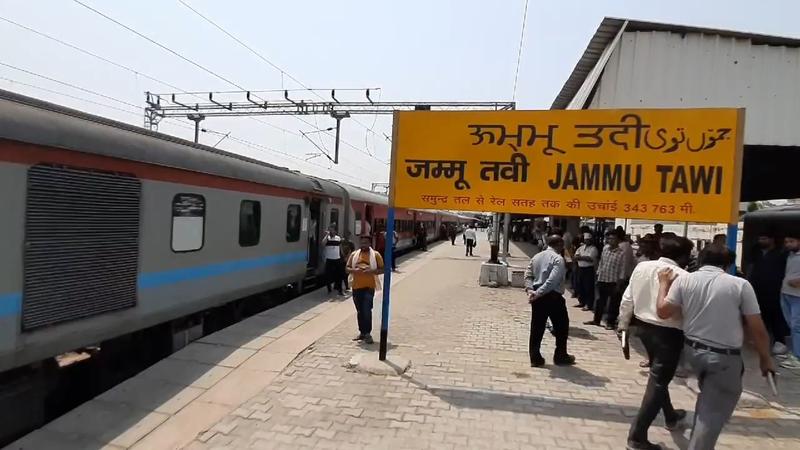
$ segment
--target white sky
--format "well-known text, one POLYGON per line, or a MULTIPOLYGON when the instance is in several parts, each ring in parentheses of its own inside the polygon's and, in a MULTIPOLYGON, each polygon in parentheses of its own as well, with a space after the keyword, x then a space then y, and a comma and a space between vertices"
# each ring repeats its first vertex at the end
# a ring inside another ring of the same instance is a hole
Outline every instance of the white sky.
MULTIPOLYGON (((408 0, 400 2, 355 0, 248 0, 184 0, 312 89, 378 88, 372 99, 403 101, 511 101, 525 0, 408 0)), ((588 0, 530 1, 517 93, 518 109, 548 109, 603 17, 610 16, 799 37, 800 2, 793 0, 676 0, 666 1, 588 0)), ((173 92, 171 88, 103 62, 0 20, 0 84, 3 88, 137 125, 143 124, 144 91, 173 92), (10 65, 107 95, 131 104, 122 104, 4 66, 10 65), (125 112, 13 82, 8 79, 130 111, 125 112)), ((390 145, 383 135, 391 135, 391 116, 358 116, 344 121, 340 165, 332 166, 322 156, 305 163, 306 156, 318 150, 299 134, 335 125, 328 116, 306 116, 312 127, 294 117, 207 119, 202 126, 234 137, 222 141, 218 147, 314 175, 369 187, 372 182, 387 182, 390 145)), ((0 0, 0 16, 50 35, 188 91, 233 90, 231 86, 69 0, 0 0)), ((80 0, 238 84, 252 90, 300 87, 174 0, 80 0)), ((185 121, 183 127, 164 122, 159 130, 192 140, 191 122, 185 121)), ((316 143, 333 152, 333 137, 315 133, 316 143)), ((213 146, 222 136, 204 132, 200 141, 213 146)), ((341 99, 364 100, 362 93, 341 93, 341 99)), ((311 94, 295 93, 298 98, 315 99, 311 94)))

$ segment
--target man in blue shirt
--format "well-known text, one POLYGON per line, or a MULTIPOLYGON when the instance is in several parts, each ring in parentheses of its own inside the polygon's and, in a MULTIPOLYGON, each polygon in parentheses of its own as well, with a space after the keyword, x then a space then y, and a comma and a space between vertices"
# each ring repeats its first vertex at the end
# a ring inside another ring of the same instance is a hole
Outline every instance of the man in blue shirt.
POLYGON ((545 360, 541 353, 540 349, 548 317, 552 323, 556 344, 553 362, 557 365, 575 365, 575 358, 567 353, 567 342, 569 326, 569 319, 564 297, 564 281, 566 273, 565 261, 561 254, 564 248, 564 241, 560 236, 554 235, 547 238, 547 249, 535 255, 531 260, 525 275, 525 290, 532 308, 531 328, 529 346, 530 358, 532 367, 540 367, 545 364, 545 360))

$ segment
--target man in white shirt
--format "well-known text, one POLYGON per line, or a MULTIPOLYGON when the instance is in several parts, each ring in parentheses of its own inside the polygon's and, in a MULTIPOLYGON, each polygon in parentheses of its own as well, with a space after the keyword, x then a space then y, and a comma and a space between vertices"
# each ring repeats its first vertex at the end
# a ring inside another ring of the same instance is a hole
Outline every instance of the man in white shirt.
POLYGON ((648 440, 648 430, 660 409, 664 414, 667 429, 674 430, 686 415, 686 411, 674 409, 669 394, 668 387, 678 367, 684 340, 680 318, 661 319, 657 313, 658 294, 660 287, 657 273, 666 268, 670 268, 678 277, 688 273, 683 269, 688 263, 693 246, 692 242, 682 237, 670 236, 661 238, 661 259, 641 262, 634 269, 628 286, 623 294, 620 311, 619 330, 628 330, 630 325, 635 326, 650 359, 650 373, 646 390, 638 413, 630 429, 628 437, 628 449, 646 449, 655 448, 648 440))
POLYGON ((722 429, 733 413, 742 391, 742 376, 745 368, 741 356, 745 326, 758 351, 762 375, 766 376, 775 370, 769 348, 769 337, 763 322, 754 290, 747 280, 733 276, 724 271, 736 261, 734 253, 722 245, 712 243, 701 251, 699 260, 701 267, 698 271, 686 274, 676 278, 670 269, 665 269, 658 273, 660 284, 657 312, 660 319, 670 319, 681 315, 685 339, 684 353, 699 381, 700 391, 695 408, 694 424, 688 446, 689 450, 713 450, 722 429))
POLYGON ((466 244, 466 250, 465 256, 473 256, 473 250, 477 242, 477 235, 473 224, 470 224, 468 228, 464 231, 464 235, 466 244))
POLYGON ((577 290, 579 303, 576 306, 582 307, 584 311, 590 310, 594 307, 595 297, 595 267, 597 263, 599 255, 598 249, 593 243, 592 233, 585 233, 583 236, 583 243, 576 251, 573 258, 577 263, 578 267, 577 282, 578 285, 577 290))
POLYGON ((341 238, 337 233, 336 226, 332 225, 322 242, 324 247, 324 254, 326 259, 325 268, 326 281, 328 293, 332 292, 332 284, 340 296, 344 295, 342 288, 342 275, 341 242, 341 238))

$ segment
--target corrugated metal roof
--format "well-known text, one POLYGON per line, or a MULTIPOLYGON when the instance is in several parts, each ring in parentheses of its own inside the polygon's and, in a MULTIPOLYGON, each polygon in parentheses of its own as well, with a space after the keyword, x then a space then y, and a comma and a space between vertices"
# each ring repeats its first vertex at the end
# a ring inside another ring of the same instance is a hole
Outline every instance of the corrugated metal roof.
POLYGON ((571 101, 583 84, 591 70, 595 67, 605 49, 626 22, 626 31, 630 32, 641 31, 660 31, 681 34, 694 34, 717 35, 729 38, 749 40, 753 45, 783 46, 795 48, 800 46, 800 39, 772 36, 727 30, 650 22, 607 17, 602 21, 583 54, 552 104, 551 109, 566 109, 571 101))
POLYGON ((601 23, 578 62, 553 103, 550 109, 566 109, 571 101, 583 84, 586 78, 595 66, 609 43, 610 44, 625 22, 625 19, 605 18, 601 23))
POLYGON ((573 110, 578 110, 583 109, 593 93, 594 87, 602 75, 607 63, 617 47, 622 36, 627 26, 627 22, 624 22, 619 28, 613 39, 609 42, 601 53, 593 68, 587 74, 581 86, 570 101, 566 109, 573 110))
POLYGON ((594 89, 588 108, 688 108, 711 107, 746 107, 744 141, 746 145, 800 146, 800 129, 795 121, 800 114, 800 48, 782 46, 758 45, 749 40, 715 34, 680 34, 662 31, 625 31, 594 89))

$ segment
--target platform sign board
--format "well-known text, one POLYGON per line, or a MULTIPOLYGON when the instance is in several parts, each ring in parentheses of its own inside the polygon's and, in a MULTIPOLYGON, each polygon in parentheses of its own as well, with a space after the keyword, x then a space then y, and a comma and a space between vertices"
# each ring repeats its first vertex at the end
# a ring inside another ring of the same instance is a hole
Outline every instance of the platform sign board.
POLYGON ((643 109, 628 110, 488 111, 411 111, 394 113, 394 127, 390 203, 393 207, 498 212, 568 216, 617 217, 683 221, 735 223, 738 219, 744 116, 744 109, 643 109))

